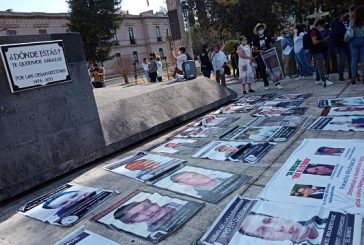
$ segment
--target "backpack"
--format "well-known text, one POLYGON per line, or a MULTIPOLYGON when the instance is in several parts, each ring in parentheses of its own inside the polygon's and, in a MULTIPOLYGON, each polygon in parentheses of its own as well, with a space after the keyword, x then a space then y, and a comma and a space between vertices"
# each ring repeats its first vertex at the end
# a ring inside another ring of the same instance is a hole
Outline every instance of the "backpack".
POLYGON ((309 32, 305 34, 304 33, 303 40, 303 48, 307 50, 311 50, 313 48, 313 44, 310 34, 310 32, 309 32))

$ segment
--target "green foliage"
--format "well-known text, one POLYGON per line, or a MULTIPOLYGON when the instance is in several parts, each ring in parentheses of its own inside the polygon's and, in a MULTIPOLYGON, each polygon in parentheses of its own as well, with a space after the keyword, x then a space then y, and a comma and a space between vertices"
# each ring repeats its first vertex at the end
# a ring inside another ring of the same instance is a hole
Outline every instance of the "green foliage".
POLYGON ((69 26, 70 31, 75 32, 80 32, 87 60, 92 61, 104 61, 110 59, 109 55, 114 42, 112 39, 115 35, 115 31, 121 23, 121 16, 119 12, 120 8, 120 0, 67 0, 70 9, 69 26))
POLYGON ((223 50, 226 54, 230 53, 234 50, 234 46, 239 43, 239 40, 229 40, 225 42, 225 45, 223 50))

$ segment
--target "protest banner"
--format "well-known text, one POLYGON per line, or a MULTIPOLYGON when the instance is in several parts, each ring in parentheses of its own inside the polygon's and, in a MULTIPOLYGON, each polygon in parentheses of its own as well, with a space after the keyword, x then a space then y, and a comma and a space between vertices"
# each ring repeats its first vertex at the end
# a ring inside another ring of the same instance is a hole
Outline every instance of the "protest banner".
POLYGON ((179 199, 161 195, 157 193, 150 193, 137 191, 130 194, 95 216, 90 220, 104 225, 112 229, 129 233, 147 240, 151 242, 156 243, 164 239, 172 233, 180 228, 202 208, 204 204, 198 202, 179 199))
POLYGON ((279 126, 257 127, 243 127, 237 126, 226 133, 220 137, 221 140, 242 141, 265 141, 282 142, 287 140, 297 131, 298 127, 283 126, 279 126))
POLYGON ((263 117, 282 116, 299 115, 303 115, 308 108, 306 107, 295 107, 287 108, 273 107, 263 106, 259 108, 251 114, 254 117, 263 117))
POLYGON ((25 215, 53 225, 67 226, 71 226, 78 222, 82 218, 88 214, 94 209, 117 194, 117 192, 78 185, 66 184, 31 201, 19 209, 19 213, 24 214, 25 215))
POLYGON ((270 245, 274 244, 285 245, 299 245, 356 245, 361 244, 362 215, 335 211, 327 209, 323 209, 319 207, 270 202, 257 199, 249 199, 239 196, 232 200, 215 220, 206 233, 202 237, 199 242, 205 245, 270 245))
POLYGON ((182 165, 186 161, 178 159, 148 153, 140 152, 132 156, 122 159, 116 161, 104 167, 107 170, 119 174, 142 181, 151 181, 156 178, 172 170, 177 168, 182 165))
POLYGON ((226 129, 217 127, 211 127, 202 126, 198 127, 189 127, 181 131, 174 136, 174 137, 189 138, 198 138, 215 137, 223 133, 226 129))
POLYGON ((364 131, 364 116, 360 117, 356 116, 340 116, 336 117, 321 117, 317 118, 315 122, 307 129, 311 130, 315 130, 336 131, 364 131))
POLYGON ((171 139, 173 140, 168 140, 161 143, 148 149, 148 151, 160 153, 167 153, 174 154, 189 155, 195 152, 199 149, 207 144, 207 141, 203 141, 194 139, 171 139))
POLYGON ((266 66, 267 71, 273 82, 274 83, 276 83, 284 79, 284 75, 276 50, 276 48, 272 48, 265 51, 265 52, 261 54, 263 60, 266 66))
POLYGON ((154 186, 197 198, 210 203, 216 203, 226 196, 246 183, 251 177, 246 175, 241 175, 225 172, 203 168, 190 166, 185 166, 166 177, 162 177, 153 184, 154 186))
POLYGON ((353 106, 364 106, 364 101, 363 97, 347 97, 343 98, 327 99, 320 99, 318 103, 318 107, 334 107, 353 106))
POLYGON ((273 100, 276 101, 289 101, 300 100, 304 100, 308 98, 313 94, 311 93, 306 93, 304 94, 287 94, 279 95, 273 100))
POLYGON ((290 116, 285 116, 265 117, 258 117, 251 121, 247 126, 263 127, 270 126, 285 126, 302 127, 304 126, 310 117, 311 116, 297 116, 294 115, 290 116))
POLYGON ((284 108, 297 107, 303 103, 305 101, 303 100, 298 100, 280 101, 276 101, 272 100, 274 101, 268 101, 266 102, 261 106, 266 107, 277 107, 284 108))
POLYGON ((341 107, 326 107, 324 108, 322 114, 321 112, 321 116, 364 116, 364 106, 345 106, 341 107))
POLYGON ((225 127, 230 125, 240 118, 234 117, 218 117, 214 115, 208 115, 191 123, 191 126, 195 126, 196 127, 200 126, 213 127, 213 126, 220 127, 225 127))
POLYGON ((289 158, 275 175, 271 179, 259 195, 259 197, 267 200, 285 203, 299 204, 308 205, 338 210, 343 210, 348 212, 364 214, 363 202, 364 198, 363 192, 364 176, 364 140, 334 139, 304 139, 301 145, 293 152, 289 158))
POLYGON ((99 244, 106 245, 121 245, 109 239, 104 237, 85 229, 85 227, 83 226, 73 232, 61 240, 55 243, 55 245, 101 245, 99 244))
POLYGON ((205 158, 213 160, 217 160, 226 161, 224 160, 233 161, 246 162, 251 163, 255 163, 261 159, 273 146, 273 144, 267 142, 263 143, 236 142, 232 141, 213 141, 209 143, 209 144, 202 148, 196 153, 191 157, 198 158, 205 158))

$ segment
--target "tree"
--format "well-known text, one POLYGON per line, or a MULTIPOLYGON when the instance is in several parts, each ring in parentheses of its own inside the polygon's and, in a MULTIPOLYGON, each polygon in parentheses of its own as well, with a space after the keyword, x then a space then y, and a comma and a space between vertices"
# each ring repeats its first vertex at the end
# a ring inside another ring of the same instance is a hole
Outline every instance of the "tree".
POLYGON ((129 56, 119 56, 114 60, 113 67, 116 72, 123 76, 125 84, 129 84, 128 77, 129 73, 133 71, 133 65, 132 58, 129 56))
POLYGON ((67 0, 70 9, 69 18, 69 30, 75 32, 80 32, 87 60, 90 61, 100 61, 102 62, 111 58, 110 53, 112 47, 115 41, 112 40, 118 27, 121 23, 120 6, 121 0, 67 0))

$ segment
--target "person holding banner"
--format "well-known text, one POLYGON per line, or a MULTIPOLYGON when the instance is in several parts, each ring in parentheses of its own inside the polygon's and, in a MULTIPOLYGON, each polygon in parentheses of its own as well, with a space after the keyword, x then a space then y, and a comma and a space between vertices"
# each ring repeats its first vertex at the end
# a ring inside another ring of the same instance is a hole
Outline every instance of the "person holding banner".
MULTIPOLYGON (((258 68, 263 78, 264 84, 264 89, 267 90, 269 89, 269 84, 266 71, 266 66, 263 60, 262 54, 266 51, 266 50, 271 49, 273 40, 272 39, 269 35, 265 34, 266 24, 264 23, 258 23, 254 28, 253 32, 256 36, 254 40, 253 41, 253 52, 259 54, 257 61, 258 65, 258 68)), ((275 85, 278 89, 282 89, 280 82, 276 82, 275 85)))
POLYGON ((237 53, 239 57, 238 66, 239 81, 241 82, 243 89, 243 94, 247 94, 245 86, 247 83, 248 87, 248 90, 251 94, 251 92, 255 92, 252 88, 252 84, 254 81, 254 70, 253 63, 255 59, 252 55, 251 48, 249 45, 245 36, 241 36, 240 39, 240 44, 237 48, 237 53))

